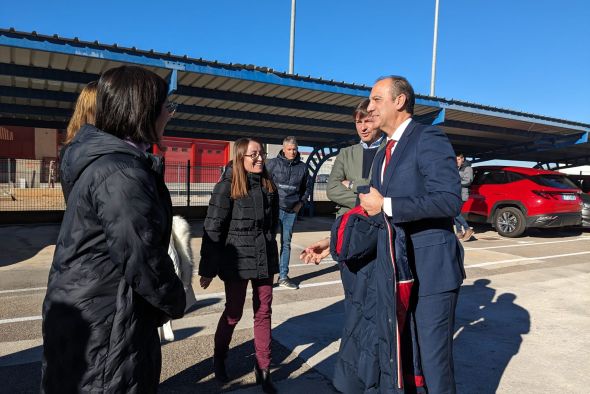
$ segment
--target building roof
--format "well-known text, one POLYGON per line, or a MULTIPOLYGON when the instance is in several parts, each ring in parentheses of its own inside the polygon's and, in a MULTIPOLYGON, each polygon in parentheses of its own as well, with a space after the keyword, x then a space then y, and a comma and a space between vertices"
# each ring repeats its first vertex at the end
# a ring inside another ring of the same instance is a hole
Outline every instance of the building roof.
MULTIPOLYGON (((286 135, 295 135, 301 145, 319 147, 350 143, 357 140, 351 114, 360 100, 368 96, 371 88, 367 86, 290 74, 252 65, 227 64, 148 50, 121 47, 117 45, 29 33, 0 29, 0 125, 27 125, 39 127, 65 128, 77 96, 86 83, 95 80, 106 70, 124 64, 133 64, 145 67, 168 79, 173 91, 170 99, 179 103, 178 111, 167 127, 166 134, 171 136, 231 140, 244 136, 253 136, 269 143, 280 143, 286 135)), ((436 123, 446 132, 455 148, 470 157, 548 162, 571 158, 590 157, 588 138, 589 124, 443 98, 417 95, 414 118, 424 123, 436 123)))

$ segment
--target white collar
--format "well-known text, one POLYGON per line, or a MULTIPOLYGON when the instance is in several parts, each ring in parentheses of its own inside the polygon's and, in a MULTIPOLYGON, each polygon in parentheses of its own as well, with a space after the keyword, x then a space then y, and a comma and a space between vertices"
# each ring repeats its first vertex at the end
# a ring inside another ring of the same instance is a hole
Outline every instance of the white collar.
POLYGON ((393 134, 391 138, 387 138, 388 141, 392 139, 396 141, 400 140, 407 127, 412 120, 411 116, 410 118, 406 119, 402 124, 400 124, 393 134))

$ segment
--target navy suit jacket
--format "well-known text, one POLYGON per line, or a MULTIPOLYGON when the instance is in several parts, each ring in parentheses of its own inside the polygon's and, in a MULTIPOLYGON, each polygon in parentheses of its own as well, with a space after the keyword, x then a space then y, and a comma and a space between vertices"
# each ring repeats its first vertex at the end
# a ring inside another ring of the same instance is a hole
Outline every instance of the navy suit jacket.
POLYGON ((440 293, 458 288, 464 279, 463 256, 463 249, 453 231, 453 220, 460 212, 462 203, 460 179, 456 164, 456 156, 447 136, 440 130, 432 126, 424 126, 412 120, 407 127, 393 152, 390 162, 381 182, 381 171, 385 155, 384 149, 377 153, 373 165, 371 184, 385 197, 391 198, 392 206, 391 223, 401 227, 405 230, 408 244, 407 249, 409 262, 413 272, 420 296, 440 293))

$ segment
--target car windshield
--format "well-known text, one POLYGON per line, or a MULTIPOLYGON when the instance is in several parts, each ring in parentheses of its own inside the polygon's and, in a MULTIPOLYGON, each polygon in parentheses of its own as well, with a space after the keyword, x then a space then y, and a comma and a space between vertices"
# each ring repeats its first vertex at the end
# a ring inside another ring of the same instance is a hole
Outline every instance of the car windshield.
POLYGON ((578 187, 570 180, 567 177, 559 175, 537 175, 531 177, 531 180, 540 185, 550 187, 562 189, 578 189, 578 187))

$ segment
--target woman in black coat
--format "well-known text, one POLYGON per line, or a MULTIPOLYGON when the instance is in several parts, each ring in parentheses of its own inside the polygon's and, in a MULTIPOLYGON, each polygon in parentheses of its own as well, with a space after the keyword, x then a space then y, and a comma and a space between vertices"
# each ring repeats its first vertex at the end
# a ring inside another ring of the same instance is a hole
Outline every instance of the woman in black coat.
POLYGON ((215 186, 209 205, 205 222, 199 270, 201 286, 206 289, 217 274, 224 281, 226 298, 225 309, 219 321, 215 335, 214 368, 216 378, 221 381, 228 381, 225 365, 225 360, 234 329, 242 316, 248 282, 252 282, 254 317, 254 340, 256 355, 255 373, 257 383, 261 383, 264 392, 269 393, 277 392, 270 379, 269 369, 271 358, 271 312, 273 277, 278 271, 278 251, 275 237, 278 224, 278 197, 276 190, 265 169, 264 162, 266 155, 258 141, 248 138, 244 138, 234 142, 234 161, 228 167, 219 183, 215 186))
POLYGON ((124 66, 105 71, 98 84, 95 126, 84 125, 64 150, 60 167, 61 182, 67 204, 57 243, 43 307, 43 334, 42 393, 100 392, 117 393, 155 393, 159 382, 161 363, 161 353, 157 327, 169 319, 182 317, 185 306, 185 295, 182 283, 175 273, 168 251, 172 220, 170 195, 163 181, 161 160, 145 152, 153 142, 158 144, 171 114, 166 108, 167 84, 159 76, 142 68, 124 66))

